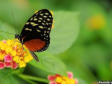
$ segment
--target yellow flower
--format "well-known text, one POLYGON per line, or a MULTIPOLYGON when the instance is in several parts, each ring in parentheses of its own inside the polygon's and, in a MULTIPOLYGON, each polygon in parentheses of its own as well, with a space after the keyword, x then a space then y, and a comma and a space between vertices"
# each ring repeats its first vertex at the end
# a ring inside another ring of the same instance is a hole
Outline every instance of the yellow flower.
POLYGON ((56 80, 57 83, 61 83, 63 81, 61 77, 57 77, 56 80))
POLYGON ((26 63, 24 61, 20 61, 19 64, 20 69, 21 68, 26 66, 26 63))
POLYGON ((72 72, 68 72, 68 77, 57 74, 55 75, 50 75, 49 74, 48 79, 50 82, 48 83, 53 84, 77 84, 78 83, 77 79, 74 79, 73 76, 72 72))
POLYGON ((0 61, 4 59, 4 55, 1 55, 0 57, 0 61))
POLYGON ((9 67, 7 68, 12 67, 10 68, 15 69, 19 67, 21 68, 27 66, 25 65, 33 59, 32 56, 29 51, 25 46, 22 46, 22 45, 19 41, 18 39, 14 39, 12 40, 6 40, 0 41, 0 61, 1 65, 5 64, 4 65, 6 66, 2 66, 1 67, 2 70, 4 68, 2 67, 6 68, 4 67, 9 67))

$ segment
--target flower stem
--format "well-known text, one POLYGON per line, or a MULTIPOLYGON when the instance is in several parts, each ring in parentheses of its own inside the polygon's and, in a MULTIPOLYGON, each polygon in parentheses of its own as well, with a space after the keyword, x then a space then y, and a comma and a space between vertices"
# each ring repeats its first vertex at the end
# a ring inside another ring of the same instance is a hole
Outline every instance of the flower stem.
POLYGON ((41 82, 48 83, 49 81, 47 79, 36 77, 28 75, 21 74, 17 75, 22 78, 32 80, 41 82))

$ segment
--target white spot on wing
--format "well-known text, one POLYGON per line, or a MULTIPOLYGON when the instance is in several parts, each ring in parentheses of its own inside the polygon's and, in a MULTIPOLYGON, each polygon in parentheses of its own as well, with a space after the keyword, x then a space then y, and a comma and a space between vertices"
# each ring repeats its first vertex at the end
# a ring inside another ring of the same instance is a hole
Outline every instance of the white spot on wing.
POLYGON ((49 13, 45 13, 45 15, 49 15, 49 13))
POLYGON ((32 29, 26 28, 25 29, 25 30, 30 31, 32 31, 32 29))
POLYGON ((47 16, 42 16, 45 18, 47 18, 47 16))
POLYGON ((31 22, 31 25, 34 26, 39 25, 37 23, 31 22))
POLYGON ((42 16, 43 16, 43 14, 39 14, 42 16))
POLYGON ((42 32, 39 30, 37 30, 37 32, 42 32))
POLYGON ((43 26, 37 26, 41 29, 43 29, 43 26))
POLYGON ((49 17, 48 19, 47 17, 47 21, 50 21, 49 17))

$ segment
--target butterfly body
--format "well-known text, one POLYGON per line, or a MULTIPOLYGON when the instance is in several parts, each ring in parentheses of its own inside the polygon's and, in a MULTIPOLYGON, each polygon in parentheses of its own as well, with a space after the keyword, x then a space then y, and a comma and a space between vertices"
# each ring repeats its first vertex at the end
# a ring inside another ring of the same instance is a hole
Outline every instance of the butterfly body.
POLYGON ((53 18, 51 13, 50 11, 46 9, 41 9, 43 10, 40 10, 37 12, 31 17, 29 19, 24 26, 22 31, 20 35, 18 34, 17 33, 15 37, 19 39, 21 43, 25 45, 29 50, 29 51, 34 52, 38 52, 45 51, 48 47, 50 43, 50 34, 53 22, 53 18))

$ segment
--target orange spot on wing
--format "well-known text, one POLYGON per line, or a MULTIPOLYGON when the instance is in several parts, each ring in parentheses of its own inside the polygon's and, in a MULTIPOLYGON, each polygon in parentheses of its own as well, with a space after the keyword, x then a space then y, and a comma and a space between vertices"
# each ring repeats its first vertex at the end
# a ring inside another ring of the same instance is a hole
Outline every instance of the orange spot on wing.
POLYGON ((24 44, 29 50, 35 52, 33 51, 37 51, 41 49, 45 46, 45 42, 39 39, 33 39, 31 40, 24 43, 24 44))

